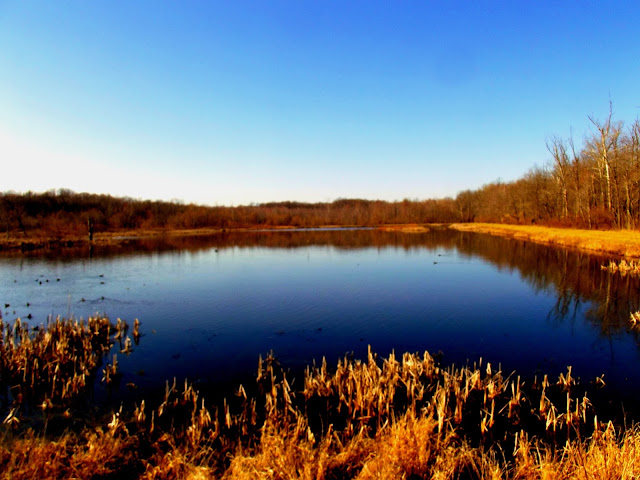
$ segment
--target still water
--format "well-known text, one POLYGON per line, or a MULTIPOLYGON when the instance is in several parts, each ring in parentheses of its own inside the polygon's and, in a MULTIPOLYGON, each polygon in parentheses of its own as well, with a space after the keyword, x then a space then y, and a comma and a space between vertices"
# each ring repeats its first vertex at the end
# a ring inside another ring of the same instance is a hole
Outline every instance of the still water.
POLYGON ((306 231, 231 233, 202 237, 131 240, 122 246, 0 257, 0 300, 4 321, 31 315, 30 325, 41 323, 50 315, 86 317, 97 312, 129 321, 140 318, 143 337, 130 356, 117 355, 125 381, 150 389, 175 376, 208 385, 245 379, 255 373, 258 357, 272 351, 283 365, 295 370, 325 356, 331 365, 348 352, 363 358, 369 344, 378 354, 431 351, 443 353, 443 363, 460 365, 483 358, 508 373, 515 369, 523 378, 546 372, 555 377, 569 365, 586 382, 602 374, 612 392, 634 395, 640 382, 640 351, 638 335, 628 327, 629 312, 640 309, 639 281, 603 272, 599 266, 609 260, 601 257, 518 241, 443 229, 417 234, 363 230, 306 231))

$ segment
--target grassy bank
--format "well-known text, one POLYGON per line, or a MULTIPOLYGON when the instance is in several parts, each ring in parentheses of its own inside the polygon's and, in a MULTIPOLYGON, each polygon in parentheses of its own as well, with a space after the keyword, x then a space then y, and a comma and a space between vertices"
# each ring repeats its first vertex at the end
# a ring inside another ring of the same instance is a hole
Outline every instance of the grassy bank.
MULTIPOLYGON (((97 246, 114 246, 133 239, 137 239, 161 237, 181 237, 213 235, 223 232, 251 232, 267 230, 274 231, 285 231, 301 228, 293 226, 279 226, 267 228, 257 226, 252 228, 235 228, 231 229, 211 228, 181 229, 134 229, 95 233, 91 242, 87 236, 71 235, 51 235, 46 232, 31 232, 28 236, 20 235, 9 235, 0 237, 0 251, 27 251, 51 249, 70 247, 80 247, 92 245, 97 246)), ((400 224, 372 227, 383 231, 407 233, 424 233, 429 231, 427 226, 415 224, 400 224)), ((315 230, 342 228, 358 228, 358 225, 328 225, 314 228, 315 230)))
MULTIPOLYGON (((640 258, 640 232, 611 230, 606 231, 496 224, 476 223, 467 223, 463 224, 452 224, 448 226, 457 230, 484 233, 520 239, 550 245, 574 248, 592 252, 629 258, 640 258)), ((27 236, 4 236, 0 238, 0 250, 26 251, 70 247, 78 247, 90 245, 105 246, 119 245, 127 240, 168 236, 182 237, 211 235, 225 231, 234 232, 263 230, 263 227, 230 229, 208 228, 186 229, 136 229, 95 233, 91 243, 87 236, 69 235, 50 235, 45 232, 34 232, 27 236)), ((426 233, 431 228, 443 228, 445 224, 392 224, 372 227, 383 231, 405 233, 426 233)), ((320 228, 354 228, 358 225, 328 225, 320 228)), ((272 230, 290 230, 298 227, 273 227, 272 230)))
POLYGON ((404 224, 400 225, 388 225, 376 227, 378 229, 384 231, 390 232, 411 233, 425 233, 429 232, 429 228, 425 225, 415 224, 404 224))
MULTIPOLYGON (((603 382, 580 384, 569 369, 556 380, 546 376, 525 381, 515 374, 507 375, 481 360, 461 368, 445 367, 427 352, 380 358, 370 351, 366 359, 343 358, 333 369, 323 361, 295 378, 271 356, 259 361, 255 384, 237 387, 236 393, 226 398, 203 398, 191 383, 167 382, 164 395, 111 411, 92 404, 89 379, 96 376, 114 347, 127 352, 127 328, 125 322, 112 323, 106 318, 95 318, 86 323, 58 320, 35 330, 21 322, 2 325, 0 362, 7 412, 0 437, 0 478, 13 479, 31 478, 268 479, 384 479, 407 478, 471 479, 638 478, 640 474, 640 431, 631 425, 608 423, 605 412, 595 412, 604 391, 603 382)), ((101 370, 104 383, 117 372, 115 361, 101 370)), ((135 322, 133 336, 140 335, 135 322)))
POLYGON ((134 229, 95 233, 91 242, 87 235, 51 235, 46 232, 32 232, 28 235, 8 235, 0 237, 0 250, 28 250, 51 249, 69 247, 75 247, 91 245, 103 246, 108 245, 116 245, 130 239, 159 237, 164 236, 184 236, 207 235, 218 233, 223 229, 207 228, 199 229, 134 229))
POLYGON ((464 224, 453 224, 449 227, 461 231, 477 232, 520 239, 549 245, 567 247, 608 255, 612 255, 630 258, 640 258, 640 232, 634 231, 602 231, 514 225, 475 223, 466 223, 464 224))

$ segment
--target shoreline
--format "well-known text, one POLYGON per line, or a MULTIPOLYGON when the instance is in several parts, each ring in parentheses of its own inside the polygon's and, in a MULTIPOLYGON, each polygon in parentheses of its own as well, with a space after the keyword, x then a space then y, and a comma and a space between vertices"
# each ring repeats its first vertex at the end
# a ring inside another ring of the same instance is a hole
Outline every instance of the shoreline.
POLYGON ((32 236, 10 236, 0 239, 0 251, 21 251, 52 250, 62 248, 117 245, 130 240, 149 238, 203 236, 231 232, 265 232, 348 229, 370 228, 375 230, 408 234, 425 233, 432 229, 449 228, 458 231, 480 233, 528 241, 546 245, 570 248, 603 255, 612 255, 629 259, 640 259, 640 232, 625 230, 587 230, 538 226, 482 223, 421 224, 411 224, 367 225, 325 225, 317 227, 282 226, 265 227, 223 228, 167 229, 137 229, 95 233, 92 242, 85 235, 51 236, 36 233, 32 236))
POLYGON ((121 230, 95 233, 92 242, 84 235, 53 236, 35 233, 31 236, 11 236, 0 238, 0 251, 28 251, 80 247, 117 245, 126 241, 147 238, 202 236, 218 234, 228 232, 252 232, 309 231, 344 229, 372 229, 390 232, 409 233, 423 233, 428 232, 430 228, 443 227, 439 224, 434 225, 418 224, 396 224, 368 226, 364 225, 324 225, 317 227, 284 226, 229 228, 211 228, 207 227, 190 229, 145 229, 121 230))
POLYGON ((449 228, 460 231, 467 232, 483 233, 498 236, 517 239, 552 246, 573 248, 582 251, 604 255, 613 255, 630 259, 640 259, 640 231, 618 231, 614 230, 604 231, 533 226, 511 225, 483 223, 476 223, 460 224, 449 224, 449 228))

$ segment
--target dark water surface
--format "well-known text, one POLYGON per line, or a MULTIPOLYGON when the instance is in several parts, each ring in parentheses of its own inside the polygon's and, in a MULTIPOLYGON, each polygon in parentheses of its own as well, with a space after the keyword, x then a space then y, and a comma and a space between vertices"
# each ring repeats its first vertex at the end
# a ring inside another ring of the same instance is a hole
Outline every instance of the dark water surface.
POLYGON ((132 381, 144 389, 154 387, 175 376, 209 384, 246 378, 255 372, 258 357, 272 350, 284 365, 295 370, 325 356, 331 366, 348 351, 364 358, 368 344, 382 356, 391 352, 442 351, 444 363, 466 364, 482 357, 507 373, 515 370, 525 377, 547 372, 554 378, 569 365, 584 382, 604 373, 609 389, 632 398, 640 384, 640 352, 638 335, 628 328, 629 312, 640 309, 640 282, 602 271, 599 266, 609 260, 602 257, 484 235, 438 229, 421 235, 365 230, 232 233, 201 237, 132 240, 121 247, 69 250, 24 256, 0 257, 0 304, 5 321, 32 314, 31 326, 45 321, 48 315, 85 317, 98 312, 133 323, 139 317, 144 335, 131 356, 118 355, 125 382, 132 381))

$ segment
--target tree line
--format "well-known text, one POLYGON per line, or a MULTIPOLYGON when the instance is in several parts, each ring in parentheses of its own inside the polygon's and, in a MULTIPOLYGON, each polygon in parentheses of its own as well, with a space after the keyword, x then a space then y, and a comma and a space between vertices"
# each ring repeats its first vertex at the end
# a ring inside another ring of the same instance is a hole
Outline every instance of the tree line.
POLYGON ((213 228, 225 229, 242 228, 266 228, 289 226, 305 228, 335 225, 363 226, 423 222, 456 222, 455 202, 452 198, 415 201, 388 202, 379 200, 341 199, 324 203, 278 202, 244 206, 206 206, 173 202, 141 200, 86 193, 75 193, 69 190, 59 189, 41 193, 28 192, 23 194, 8 192, 0 194, 0 222, 7 234, 32 235, 44 234, 54 237, 85 235, 90 228, 94 232, 139 229, 155 229, 159 228, 182 229, 213 228))
POLYGON ((554 136, 545 141, 551 159, 542 167, 534 167, 521 178, 513 182, 505 183, 498 181, 484 186, 477 190, 460 192, 455 199, 461 222, 483 221, 526 224, 535 223, 550 225, 605 229, 609 228, 634 229, 640 227, 640 124, 638 120, 627 126, 621 121, 614 121, 610 103, 609 113, 604 122, 588 116, 592 130, 579 147, 575 145, 573 136, 566 138, 554 136))
POLYGON ((8 235, 46 235, 50 237, 63 237, 103 231, 168 228, 177 229, 220 228, 318 227, 331 225, 368 226, 410 223, 489 222, 550 225, 569 227, 635 229, 640 227, 640 120, 628 126, 621 121, 614 120, 610 103, 609 114, 604 121, 589 117, 592 127, 591 132, 578 147, 573 138, 551 137, 546 142, 550 158, 544 166, 533 168, 519 179, 509 182, 496 181, 474 190, 465 190, 452 197, 438 199, 390 201, 358 199, 339 199, 332 202, 308 203, 290 201, 236 206, 207 206, 175 202, 142 200, 101 194, 76 193, 66 189, 51 190, 43 193, 23 193, 5 192, 0 194, 0 223, 8 235))

